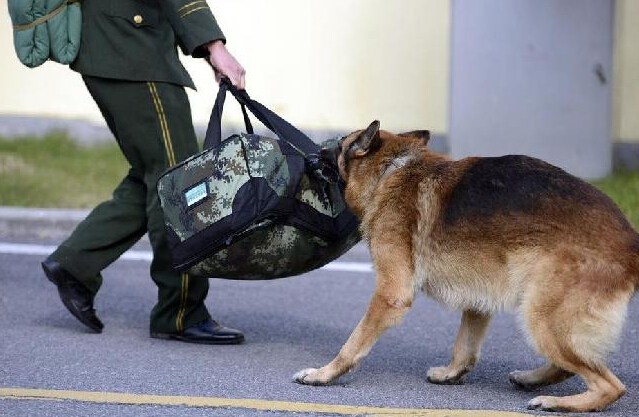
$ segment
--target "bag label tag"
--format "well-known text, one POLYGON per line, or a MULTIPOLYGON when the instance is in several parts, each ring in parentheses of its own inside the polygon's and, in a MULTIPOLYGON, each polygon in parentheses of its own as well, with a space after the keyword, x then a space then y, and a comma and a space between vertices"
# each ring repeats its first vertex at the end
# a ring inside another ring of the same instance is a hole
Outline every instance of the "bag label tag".
POLYGON ((198 184, 197 184, 189 189, 184 193, 187 205, 189 208, 198 203, 207 197, 208 193, 206 181, 204 181, 198 184))

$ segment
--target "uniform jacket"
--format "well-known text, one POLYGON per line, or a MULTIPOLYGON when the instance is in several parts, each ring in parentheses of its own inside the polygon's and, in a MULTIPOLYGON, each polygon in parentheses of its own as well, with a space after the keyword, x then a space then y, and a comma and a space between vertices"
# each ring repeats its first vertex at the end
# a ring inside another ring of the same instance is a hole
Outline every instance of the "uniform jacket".
POLYGON ((82 0, 82 14, 83 18, 81 42, 79 53, 71 68, 84 75, 122 80, 167 82, 194 88, 193 82, 179 60, 177 50, 178 45, 187 56, 202 57, 208 53, 202 45, 215 40, 224 40, 224 36, 205 0, 82 0))

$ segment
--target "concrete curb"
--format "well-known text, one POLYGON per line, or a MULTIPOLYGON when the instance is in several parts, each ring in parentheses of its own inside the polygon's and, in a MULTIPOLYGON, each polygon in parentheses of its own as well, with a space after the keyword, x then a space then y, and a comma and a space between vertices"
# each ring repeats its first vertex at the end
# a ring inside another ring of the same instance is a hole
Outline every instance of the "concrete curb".
MULTIPOLYGON (((0 206, 0 242, 27 243, 36 242, 40 243, 57 244, 66 239, 77 225, 89 214, 90 210, 78 209, 62 209, 15 207, 0 206)), ((367 246, 361 242, 351 249, 349 258, 351 261, 370 262, 370 257, 367 246)), ((134 245, 133 249, 151 251, 147 233, 134 245)))
POLYGON ((15 219, 42 220, 47 219, 51 221, 59 221, 74 220, 81 221, 91 211, 84 209, 66 209, 44 208, 15 207, 5 206, 0 206, 0 218, 5 219, 15 219))
MULTIPOLYGON (((0 206, 0 241, 36 241, 60 242, 68 237, 78 224, 89 214, 91 210, 85 209, 32 208, 28 207, 18 207, 0 206)), ((135 246, 145 248, 149 245, 148 235, 145 234, 135 246)))
POLYGON ((67 236, 88 214, 89 210, 58 209, 42 208, 10 207, 4 207, 0 206, 0 239, 4 240, 13 238, 30 239, 60 240, 67 236))

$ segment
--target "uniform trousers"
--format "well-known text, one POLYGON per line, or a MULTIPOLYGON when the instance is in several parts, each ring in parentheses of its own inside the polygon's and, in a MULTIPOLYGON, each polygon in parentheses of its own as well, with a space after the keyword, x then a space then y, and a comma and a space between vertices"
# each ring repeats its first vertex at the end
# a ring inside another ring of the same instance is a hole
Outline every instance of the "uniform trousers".
POLYGON ((111 199, 96 206, 51 256, 95 295, 102 284, 101 271, 132 247, 147 231, 153 252, 150 274, 158 289, 158 301, 151 311, 150 332, 178 333, 210 317, 204 303, 208 290, 208 280, 173 271, 165 234, 165 225, 156 189, 157 180, 167 168, 198 152, 198 147, 192 121, 188 98, 183 87, 171 83, 126 81, 84 76, 84 81, 129 164, 129 171, 114 191, 111 199))

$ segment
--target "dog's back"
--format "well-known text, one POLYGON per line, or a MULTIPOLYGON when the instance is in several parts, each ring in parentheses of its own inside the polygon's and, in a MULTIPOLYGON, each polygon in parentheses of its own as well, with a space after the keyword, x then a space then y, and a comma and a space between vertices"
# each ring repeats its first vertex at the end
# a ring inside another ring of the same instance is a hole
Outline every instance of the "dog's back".
MULTIPOLYGON (((546 269, 573 266, 592 272, 596 270, 624 270, 619 274, 583 274, 573 278, 583 285, 625 289, 630 285, 636 285, 639 274, 639 237, 613 202, 596 188, 556 167, 535 158, 515 155, 491 158, 469 158, 458 161, 451 161, 427 152, 402 174, 408 177, 421 176, 418 187, 411 187, 409 178, 396 178, 397 182, 416 191, 411 198, 419 213, 412 239, 416 279, 423 281, 426 290, 436 298, 452 307, 494 311, 506 307, 513 307, 521 301, 522 293, 538 275, 531 273, 547 261, 546 269)), ((558 282, 548 282, 549 290, 558 290, 558 282)))
POLYGON ((591 247, 599 247, 603 244, 619 243, 623 245, 636 244, 638 236, 615 204, 604 194, 591 185, 546 162, 526 156, 509 155, 500 157, 473 158, 448 162, 452 179, 441 197, 441 230, 449 234, 463 234, 465 238, 473 238, 498 242, 509 249, 519 246, 547 246, 570 240, 591 247))

